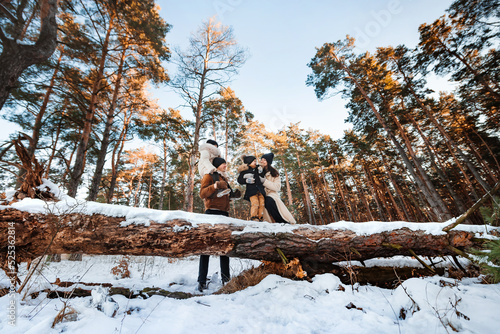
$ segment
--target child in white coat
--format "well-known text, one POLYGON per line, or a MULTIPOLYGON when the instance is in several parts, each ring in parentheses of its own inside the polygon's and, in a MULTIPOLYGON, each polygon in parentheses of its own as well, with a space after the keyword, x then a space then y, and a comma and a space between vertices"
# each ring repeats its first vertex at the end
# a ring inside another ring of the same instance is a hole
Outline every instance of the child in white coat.
POLYGON ((201 177, 202 177, 206 174, 209 174, 217 170, 212 163, 214 158, 222 156, 218 147, 218 143, 214 140, 209 139, 204 143, 200 145, 199 149, 200 155, 200 159, 198 163, 198 170, 201 177))
MULTIPOLYGON (((218 170, 213 164, 214 158, 220 158, 221 153, 218 147, 218 143, 214 140, 209 139, 204 143, 200 145, 199 149, 200 155, 200 159, 198 163, 198 170, 202 179, 204 175, 213 173, 218 170)), ((229 189, 219 189, 217 193, 217 198, 225 195, 230 194, 231 190, 229 189)), ((223 176, 227 178, 224 172, 223 176)))

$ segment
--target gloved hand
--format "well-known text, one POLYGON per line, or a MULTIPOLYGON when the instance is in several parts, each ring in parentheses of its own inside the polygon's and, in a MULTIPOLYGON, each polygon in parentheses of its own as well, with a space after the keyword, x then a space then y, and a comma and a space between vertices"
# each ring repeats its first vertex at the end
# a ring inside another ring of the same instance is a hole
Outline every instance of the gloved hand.
POLYGON ((258 172, 260 175, 263 171, 263 167, 262 166, 258 166, 258 172))
POLYGON ((232 192, 231 191, 230 189, 227 189, 223 190, 218 190, 217 195, 217 197, 222 197, 226 195, 228 195, 232 192))
POLYGON ((230 198, 235 199, 241 198, 241 191, 238 189, 237 189, 230 194, 230 198))
POLYGON ((263 185, 266 179, 265 177, 259 176, 260 180, 260 181, 263 185))
POLYGON ((216 188, 219 189, 227 189, 228 187, 227 183, 226 182, 221 180, 222 181, 218 181, 214 184, 216 184, 216 188))

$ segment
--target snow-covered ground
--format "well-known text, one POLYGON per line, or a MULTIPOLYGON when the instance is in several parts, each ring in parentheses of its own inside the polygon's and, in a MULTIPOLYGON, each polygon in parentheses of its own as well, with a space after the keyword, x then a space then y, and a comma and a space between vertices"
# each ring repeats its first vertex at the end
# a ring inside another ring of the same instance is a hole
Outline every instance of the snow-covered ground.
MULTIPOLYGON (((110 301, 99 310, 95 303, 102 295, 102 288, 95 286, 94 297, 47 299, 44 292, 34 299, 17 297, 17 317, 15 326, 9 325, 7 311, 10 300, 9 294, 0 299, 0 333, 93 333, 336 333, 451 333, 455 330, 461 333, 498 333, 500 322, 498 315, 500 303, 500 284, 492 285, 480 284, 478 279, 464 279, 460 281, 442 277, 416 278, 407 280, 394 291, 370 286, 352 286, 342 284, 337 276, 326 274, 315 276, 312 282, 291 280, 274 275, 270 275, 257 285, 229 295, 213 295, 220 287, 218 257, 211 257, 209 276, 212 282, 203 294, 183 300, 159 296, 130 299, 120 295, 112 295, 116 305, 110 301), (65 302, 77 312, 72 321, 59 323, 52 330, 51 325, 65 302), (111 316, 117 305, 116 316, 111 316)), ((181 291, 196 294, 196 281, 198 266, 198 258, 172 259, 157 257, 131 257, 129 261, 130 278, 116 279, 110 269, 117 265, 122 256, 84 256, 82 262, 66 261, 47 263, 29 288, 32 292, 50 287, 49 282, 54 282, 58 277, 61 281, 110 283, 117 286, 140 290, 146 287, 157 287, 171 291, 181 291)), ((232 258, 231 263, 232 274, 236 275, 244 269, 259 265, 258 261, 243 260, 232 258)), ((9 282, 5 274, 0 273, 0 286, 7 287, 9 282)), ((27 272, 24 264, 20 269, 21 279, 27 272)), ((396 258, 394 262, 401 262, 402 258, 396 258)))
MULTIPOLYGON (((316 275, 311 282, 290 280, 271 274, 257 285, 226 296, 212 294, 220 288, 218 257, 211 257, 209 275, 212 279, 208 290, 191 298, 181 300, 160 296, 129 299, 121 295, 106 296, 106 288, 95 286, 90 297, 48 299, 45 292, 33 298, 7 294, 0 298, 0 333, 80 333, 84 334, 137 333, 354 333, 476 333, 480 334, 499 333, 500 284, 484 285, 477 279, 468 278, 460 281, 440 276, 405 280, 398 288, 391 290, 371 286, 345 285, 333 274, 316 275), (59 323, 52 329, 52 323, 64 305, 75 312, 68 321, 59 323), (15 302, 15 327, 10 324, 9 314, 12 300, 15 302)), ((46 263, 27 288, 31 292, 49 289, 55 280, 91 283, 111 283, 115 286, 139 291, 146 287, 158 287, 169 291, 196 294, 198 258, 171 259, 158 257, 129 257, 130 278, 116 279, 110 270, 121 261, 122 256, 85 256, 81 262, 66 261, 46 263)), ((47 203, 34 199, 26 199, 11 206, 21 210, 36 212, 68 213, 72 212, 99 213, 127 218, 123 224, 148 224, 152 221, 161 223, 176 218, 186 219, 194 226, 199 223, 223 223, 244 224, 246 232, 284 232, 307 227, 242 221, 215 215, 207 222, 207 216, 179 211, 163 211, 94 203, 76 200, 61 193, 54 184, 45 183, 62 200, 56 203, 47 203)), ((359 234, 369 234, 406 227, 434 234, 442 234, 442 228, 454 221, 442 223, 375 222, 363 223, 341 222, 320 227, 312 227, 338 230, 349 229, 359 234)), ((387 266, 418 265, 414 259, 396 257, 392 259, 372 259, 365 264, 387 266)), ((261 262, 231 258, 231 272, 233 276, 252 266, 258 266, 261 262)), ((492 227, 460 225, 456 228, 472 231, 485 239, 492 227)), ((8 288, 10 284, 8 277, 0 270, 0 288, 8 288)), ((19 277, 23 280, 27 273, 25 262, 19 269, 19 277)))

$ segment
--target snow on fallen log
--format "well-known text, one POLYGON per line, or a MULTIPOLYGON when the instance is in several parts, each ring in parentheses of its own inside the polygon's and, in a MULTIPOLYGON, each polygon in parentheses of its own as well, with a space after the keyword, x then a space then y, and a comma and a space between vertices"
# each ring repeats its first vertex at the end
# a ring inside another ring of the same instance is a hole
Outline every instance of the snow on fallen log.
POLYGON ((379 257, 390 257, 398 255, 410 256, 414 254, 425 256, 455 255, 480 244, 477 238, 493 238, 490 232, 498 232, 498 228, 488 226, 460 225, 446 233, 441 230, 450 223, 369 222, 365 223, 339 222, 321 226, 314 226, 306 224, 288 225, 244 221, 225 217, 176 211, 165 211, 81 201, 59 194, 60 201, 50 202, 28 198, 10 205, 0 207, 0 260, 4 263, 7 256, 8 230, 15 226, 16 261, 30 260, 46 253, 65 253, 150 255, 172 257, 181 257, 200 254, 221 255, 259 260, 280 261, 280 257, 276 249, 281 249, 287 258, 299 258, 301 262, 316 263, 329 263, 346 260, 363 260, 379 257))

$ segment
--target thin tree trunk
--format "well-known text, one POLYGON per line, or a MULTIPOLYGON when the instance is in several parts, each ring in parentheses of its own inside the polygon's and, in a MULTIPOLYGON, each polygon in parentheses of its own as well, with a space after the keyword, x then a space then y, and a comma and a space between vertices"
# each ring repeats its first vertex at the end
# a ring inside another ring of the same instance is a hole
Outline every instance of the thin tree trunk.
POLYGON ((405 200, 404 196, 402 192, 393 175, 392 171, 384 157, 382 155, 382 161, 384 165, 384 167, 394 188, 396 192, 396 195, 401 204, 404 213, 407 220, 407 221, 411 221, 409 212, 408 205, 405 200))
MULTIPOLYGON (((30 16, 26 22, 24 23, 24 27, 21 33, 17 39, 22 41, 25 38, 27 31, 40 8, 38 8, 40 7, 36 5, 34 6, 30 16)), ((27 1, 24 2, 27 3, 27 1)))
POLYGON ((374 200, 375 200, 380 217, 382 221, 387 221, 387 219, 384 213, 383 207, 382 205, 385 201, 382 200, 379 196, 379 191, 377 187, 375 179, 368 168, 367 169, 366 163, 367 162, 363 161, 361 162, 365 171, 365 176, 368 183, 368 184, 372 190, 372 195, 374 200))
POLYGON ((105 127, 97 160, 94 174, 89 191, 89 194, 87 200, 94 201, 97 197, 102 177, 103 170, 110 141, 110 135, 114 120, 118 98, 121 87, 121 82, 123 74, 123 68, 126 56, 127 48, 124 46, 117 71, 117 76, 113 93, 111 104, 108 111, 105 127))
POLYGON ((133 207, 137 207, 138 206, 140 202, 141 192, 143 184, 142 180, 144 175, 144 166, 145 165, 141 166, 141 172, 140 172, 135 191, 133 195, 133 207))
POLYGON ((213 114, 212 117, 212 125, 213 137, 215 141, 217 141, 217 137, 216 126, 215 114, 213 114))
POLYGON ((300 158, 297 151, 296 150, 296 155, 299 168, 299 173, 302 185, 304 190, 304 194, 306 210, 308 216, 308 220, 309 224, 313 224, 313 219, 312 206, 310 201, 310 197, 307 185, 305 179, 305 178, 301 170, 301 165, 300 158))
POLYGON ((485 141, 479 133, 473 128, 472 129, 472 130, 481 141, 484 145, 494 160, 496 164, 498 174, 499 172, 500 174, 500 165, 495 154, 492 152, 491 148, 485 141))
POLYGON ((165 189, 166 180, 167 172, 167 145, 166 138, 163 138, 163 156, 162 177, 160 193, 159 208, 161 210, 163 209, 163 205, 165 189))
POLYGON ((316 205, 318 209, 318 212, 321 222, 322 225, 325 225, 325 220, 324 222, 323 216, 321 212, 321 207, 320 202, 317 195, 313 182, 314 181, 310 178, 309 177, 310 184, 311 182, 311 187, 313 194, 314 200, 315 198, 316 205))
POLYGON ((68 195, 72 197, 76 196, 77 192, 85 166, 85 159, 89 141, 92 130, 92 125, 100 91, 104 72, 106 59, 108 55, 108 49, 111 32, 113 28, 113 24, 114 16, 111 16, 102 49, 102 52, 96 77, 93 83, 90 99, 90 103, 88 108, 85 113, 84 125, 81 138, 79 143, 74 166, 69 184, 68 195))
POLYGON ((45 173, 45 178, 48 178, 49 176, 51 165, 57 151, 58 150, 56 150, 59 138, 62 125, 62 118, 60 118, 57 127, 56 133, 56 137, 51 146, 52 148, 51 153, 48 160, 45 173))
POLYGON ((335 222, 340 221, 340 219, 336 211, 336 209, 333 203, 329 194, 330 191, 329 188, 328 184, 326 180, 325 174, 323 170, 323 166, 321 166, 320 169, 323 183, 322 183, 325 195, 329 203, 332 213, 333 217, 335 222))
POLYGON ((492 181, 494 185, 495 184, 499 181, 498 180, 493 172, 489 167, 487 163, 483 158, 473 142, 471 140, 467 133, 465 133, 468 145, 475 156, 480 165, 482 165, 485 172, 489 177, 492 181))
POLYGON ((71 153, 68 160, 63 155, 62 158, 66 163, 66 166, 65 171, 62 177, 63 180, 65 180, 68 174, 69 175, 71 172, 71 164, 73 160, 73 158, 77 149, 77 143, 74 143, 74 145, 71 151, 71 153))
POLYGON ((291 209, 293 206, 293 199, 290 185, 287 171, 284 159, 283 160, 283 157, 281 158, 284 170, 285 178, 285 183, 287 190, 288 205, 291 209))
POLYGON ((229 115, 229 108, 226 108, 225 123, 225 160, 228 161, 229 137, 228 119, 229 115))
POLYGON ((152 179, 153 173, 151 172, 149 180, 149 184, 148 197, 148 208, 151 208, 151 201, 152 185, 152 179))
POLYGON ((361 199, 362 202, 365 207, 365 209, 367 213, 368 219, 369 221, 373 221, 375 220, 373 216, 372 215, 370 207, 365 195, 364 190, 359 183, 356 177, 352 177, 352 179, 353 179, 357 189, 358 189, 357 193, 360 195, 361 199))
POLYGON ((337 186, 338 192, 340 193, 345 210, 347 216, 349 221, 354 221, 353 217, 352 216, 352 211, 350 203, 346 200, 346 196, 344 194, 344 190, 339 178, 337 174, 332 169, 332 175, 337 186))
MULTIPOLYGON (((405 215, 404 214, 399 207, 399 205, 397 204, 395 199, 390 188, 389 187, 386 181, 382 181, 382 182, 392 204, 396 212, 397 218, 398 220, 402 221, 405 219, 405 215)), ((391 211, 389 210, 388 210, 389 212, 391 211)))
POLYGON ((112 156, 111 167, 112 170, 109 190, 105 201, 109 204, 112 200, 114 195, 114 189, 116 185, 117 173, 117 168, 120 162, 121 154, 123 150, 125 141, 127 136, 129 126, 133 113, 131 108, 128 115, 124 111, 124 120, 123 127, 116 145, 113 150, 112 156))
POLYGON ((61 47, 59 58, 57 62, 52 76, 46 91, 42 104, 38 113, 37 114, 33 128, 31 139, 28 148, 28 152, 31 157, 33 157, 39 140, 40 132, 42 124, 42 120, 46 112, 49 100, 52 93, 55 82, 62 58, 64 50, 64 46, 61 47))
MULTIPOLYGON (((337 193, 339 193, 348 219, 349 221, 353 221, 353 219, 351 215, 351 211, 346 200, 344 193, 343 188, 337 175, 334 169, 336 165, 331 153, 330 152, 329 156, 331 163, 332 169, 331 174, 333 178, 334 189, 336 185, 337 191, 337 193)), ((341 219, 341 213, 339 209, 339 216, 341 219)))

